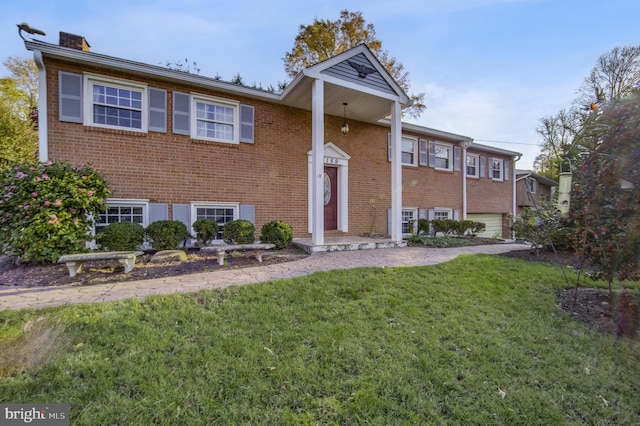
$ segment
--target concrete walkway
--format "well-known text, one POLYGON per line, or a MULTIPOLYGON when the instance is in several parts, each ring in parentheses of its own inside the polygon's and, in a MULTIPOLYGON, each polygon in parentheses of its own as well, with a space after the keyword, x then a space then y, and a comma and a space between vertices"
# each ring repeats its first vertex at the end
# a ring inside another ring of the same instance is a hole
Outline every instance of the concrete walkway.
POLYGON ((224 269, 212 272, 145 280, 111 283, 87 286, 70 285, 66 286, 21 288, 11 287, 0 288, 0 309, 18 309, 120 300, 130 298, 143 298, 149 295, 194 292, 203 289, 213 289, 231 286, 304 276, 319 271, 367 267, 424 266, 446 262, 462 254, 474 254, 478 253, 497 254, 515 250, 529 249, 529 245, 509 243, 456 248, 438 249, 413 247, 316 253, 300 260, 269 265, 235 269, 224 269))

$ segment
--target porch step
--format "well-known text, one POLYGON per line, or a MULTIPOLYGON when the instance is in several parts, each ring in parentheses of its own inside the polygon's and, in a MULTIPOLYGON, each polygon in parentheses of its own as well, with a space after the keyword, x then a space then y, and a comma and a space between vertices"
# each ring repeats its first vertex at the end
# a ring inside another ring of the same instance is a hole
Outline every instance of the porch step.
POLYGON ((363 238, 360 237, 351 239, 347 237, 343 237, 339 238, 336 238, 334 242, 332 238, 325 238, 325 244, 321 245, 313 245, 310 239, 294 239, 292 243, 301 248, 308 253, 347 251, 363 250, 387 248, 406 247, 408 242, 404 241, 395 241, 384 239, 384 240, 363 238))

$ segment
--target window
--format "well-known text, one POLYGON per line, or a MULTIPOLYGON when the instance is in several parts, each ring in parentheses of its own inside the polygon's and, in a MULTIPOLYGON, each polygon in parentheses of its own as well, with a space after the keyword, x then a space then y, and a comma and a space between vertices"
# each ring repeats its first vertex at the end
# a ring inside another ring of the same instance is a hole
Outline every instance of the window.
POLYGON ((490 168, 491 177, 493 180, 502 181, 503 179, 503 160, 499 159, 492 159, 490 160, 491 170, 490 168))
POLYGON ((452 146, 447 144, 435 143, 434 142, 435 160, 435 168, 439 169, 448 170, 453 170, 452 151, 452 146))
POLYGON ((145 132, 147 131, 147 89, 145 85, 132 82, 91 75, 85 75, 85 100, 85 125, 145 132))
POLYGON ((239 143, 239 119, 238 112, 239 104, 215 98, 192 96, 192 107, 193 113, 191 135, 196 139, 221 142, 235 143, 239 143))
MULTIPOLYGON (((214 242, 221 242, 223 239, 223 232, 222 227, 228 222, 235 220, 239 218, 239 206, 236 204, 229 204, 224 203, 220 204, 192 204, 192 221, 194 222, 199 219, 209 219, 215 221, 219 227, 218 233, 214 242)), ((191 234, 195 235, 194 230, 191 234)))
POLYGON ((413 209, 402 209, 402 231, 403 235, 411 235, 417 231, 417 209, 411 208, 413 209))
POLYGON ((446 220, 451 219, 451 215, 452 211, 451 209, 441 209, 435 208, 433 214, 434 220, 446 220))
POLYGON ((402 164, 405 165, 413 165, 413 166, 417 165, 417 140, 412 138, 406 137, 402 137, 402 164))
POLYGON ((113 223, 128 222, 138 223, 144 227, 146 227, 148 223, 147 213, 148 211, 148 202, 143 200, 115 200, 107 200, 107 209, 98 215, 95 225, 95 233, 97 233, 108 225, 113 223))
POLYGON ((528 192, 532 194, 534 194, 536 193, 537 185, 537 180, 533 178, 529 177, 526 180, 527 188, 528 192))
POLYGON ((475 154, 467 154, 466 163, 466 169, 467 177, 471 177, 478 178, 479 176, 479 156, 475 154))

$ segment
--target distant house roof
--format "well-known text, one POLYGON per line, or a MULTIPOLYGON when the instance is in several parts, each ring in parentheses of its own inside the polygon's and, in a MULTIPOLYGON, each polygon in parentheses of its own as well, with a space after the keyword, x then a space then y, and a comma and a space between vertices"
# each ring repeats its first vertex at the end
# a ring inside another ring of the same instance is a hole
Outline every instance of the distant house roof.
POLYGON ((539 174, 533 171, 529 170, 516 169, 516 177, 526 175, 534 178, 539 182, 547 185, 552 187, 557 186, 558 186, 558 182, 554 180, 539 174))

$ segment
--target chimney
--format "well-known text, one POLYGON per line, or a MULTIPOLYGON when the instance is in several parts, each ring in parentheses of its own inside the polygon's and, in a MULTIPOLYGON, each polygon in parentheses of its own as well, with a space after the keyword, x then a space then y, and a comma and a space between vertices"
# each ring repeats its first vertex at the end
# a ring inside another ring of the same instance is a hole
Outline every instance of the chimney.
POLYGON ((59 45, 63 47, 73 48, 77 50, 88 51, 90 50, 90 46, 86 40, 83 36, 76 35, 60 31, 59 36, 59 45))

